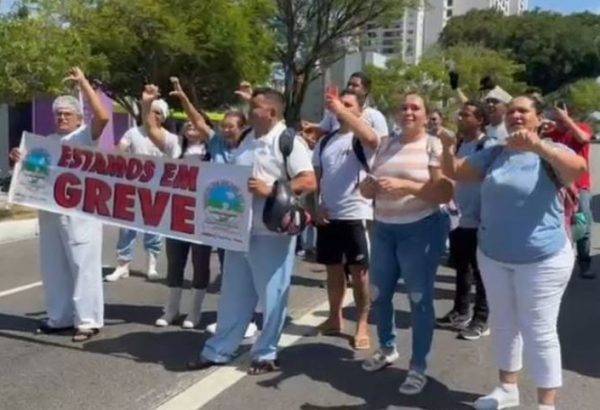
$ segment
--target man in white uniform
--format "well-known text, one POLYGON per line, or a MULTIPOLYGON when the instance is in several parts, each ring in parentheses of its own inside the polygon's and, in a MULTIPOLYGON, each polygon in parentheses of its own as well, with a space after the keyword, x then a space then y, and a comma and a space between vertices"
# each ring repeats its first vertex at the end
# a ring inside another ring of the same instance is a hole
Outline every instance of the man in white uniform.
MULTIPOLYGON (((104 308, 101 265, 102 241, 102 225, 98 221, 43 211, 39 211, 41 268, 48 319, 41 323, 36 333, 49 334, 76 328, 72 341, 81 342, 88 340, 96 334, 103 325, 104 308)), ((81 145, 94 146, 109 120, 109 115, 103 106, 98 96, 79 68, 72 68, 68 79, 77 83, 89 103, 93 113, 93 119, 90 125, 83 125, 83 109, 79 100, 72 96, 60 96, 54 102, 52 107, 56 123, 56 133, 46 136, 58 144, 65 142, 81 145)), ((11 153, 11 159, 18 162, 24 154, 16 147, 11 153)))
MULTIPOLYGON (((159 147, 149 135, 148 126, 146 122, 142 125, 131 128, 124 134, 119 143, 119 149, 124 152, 154 156, 167 156, 171 158, 179 158, 181 151, 177 135, 169 132, 161 126, 164 141, 159 147)), ((105 281, 113 282, 129 276, 130 264, 134 256, 135 245, 138 231, 122 228, 119 231, 119 239, 117 245, 117 267, 112 274, 106 276, 105 281)), ((147 279, 156 280, 159 276, 157 269, 157 259, 161 249, 162 237, 156 234, 143 233, 144 247, 148 254, 147 265, 147 279)), ((145 119, 146 114, 150 114, 158 124, 163 124, 169 115, 169 106, 163 99, 154 99, 149 107, 142 107, 142 115, 145 119)))

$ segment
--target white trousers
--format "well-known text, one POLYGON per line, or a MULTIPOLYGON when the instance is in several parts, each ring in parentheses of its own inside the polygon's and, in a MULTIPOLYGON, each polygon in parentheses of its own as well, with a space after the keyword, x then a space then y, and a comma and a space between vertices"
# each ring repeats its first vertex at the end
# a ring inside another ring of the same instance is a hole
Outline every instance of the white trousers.
POLYGON ((562 386, 562 369, 560 345, 557 330, 557 323, 561 300, 571 275, 574 263, 574 253, 571 245, 568 240, 565 247, 558 253, 540 262, 529 264, 513 264, 501 263, 486 256, 479 250, 477 256, 487 296, 490 311, 489 318, 497 364, 500 370, 514 372, 522 369, 522 357, 524 351, 525 361, 531 376, 538 388, 556 388, 562 386))
POLYGON ((101 258, 102 258, 102 224, 96 221, 39 211, 41 267, 42 279, 44 287, 46 306, 50 327, 65 327, 74 326, 81 329, 98 328, 103 326, 104 307, 101 258))

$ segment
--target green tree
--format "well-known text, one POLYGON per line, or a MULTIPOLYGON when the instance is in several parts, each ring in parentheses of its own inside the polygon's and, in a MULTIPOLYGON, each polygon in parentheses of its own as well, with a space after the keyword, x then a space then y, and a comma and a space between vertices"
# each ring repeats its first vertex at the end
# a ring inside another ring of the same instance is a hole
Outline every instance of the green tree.
POLYGON ((286 117, 291 125, 299 121, 301 107, 308 85, 321 74, 317 67, 325 67, 338 60, 351 48, 357 45, 357 41, 367 24, 383 24, 401 16, 407 6, 416 4, 414 0, 276 0, 277 11, 274 23, 277 35, 277 55, 284 72, 285 96, 288 103, 286 117))
POLYGON ((586 77, 600 76, 600 16, 589 13, 566 15, 536 10, 519 16, 506 16, 494 11, 472 11, 463 16, 451 19, 440 36, 440 43, 447 48, 460 43, 479 44, 491 49, 508 53, 514 60, 526 66, 524 79, 527 83, 540 89, 545 93, 555 91, 564 85, 586 77))
POLYGON ((447 49, 433 49, 426 53, 418 65, 407 65, 396 59, 390 61, 385 69, 370 66, 368 70, 373 79, 373 86, 372 95, 378 107, 384 111, 391 112, 397 103, 397 97, 408 91, 415 91, 427 97, 433 105, 443 108, 450 109, 454 107, 456 93, 450 88, 448 77, 448 66, 451 61, 454 65, 460 77, 460 88, 471 98, 479 98, 479 82, 482 77, 490 75, 509 92, 516 94, 525 91, 526 85, 519 81, 524 72, 524 67, 501 53, 478 46, 458 45, 447 49))
POLYGON ((11 102, 27 101, 37 94, 51 93, 55 94, 65 91, 64 85, 62 81, 69 67, 76 65, 102 67, 102 58, 93 58, 89 46, 82 39, 74 29, 62 26, 55 21, 41 17, 32 17, 23 12, 0 19, 0 60, 4 66, 0 73, 0 101, 11 102))
POLYGON ((551 104, 561 101, 565 101, 570 111, 577 117, 584 119, 590 114, 596 111, 600 111, 600 83, 594 78, 580 80, 565 86, 556 92, 547 96, 547 102, 551 104))

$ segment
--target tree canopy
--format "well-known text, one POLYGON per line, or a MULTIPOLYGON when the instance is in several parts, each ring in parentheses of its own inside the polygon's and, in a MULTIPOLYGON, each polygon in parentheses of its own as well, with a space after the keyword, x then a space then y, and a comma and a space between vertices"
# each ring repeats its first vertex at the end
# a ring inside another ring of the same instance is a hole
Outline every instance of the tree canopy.
POLYGON ((546 93, 557 90, 562 86, 582 78, 600 76, 600 16, 592 13, 565 15, 537 10, 518 16, 505 16, 495 11, 472 11, 463 16, 456 17, 450 20, 440 36, 441 46, 450 47, 461 43, 476 44, 498 51, 507 53, 518 63, 525 65, 524 81, 546 93))

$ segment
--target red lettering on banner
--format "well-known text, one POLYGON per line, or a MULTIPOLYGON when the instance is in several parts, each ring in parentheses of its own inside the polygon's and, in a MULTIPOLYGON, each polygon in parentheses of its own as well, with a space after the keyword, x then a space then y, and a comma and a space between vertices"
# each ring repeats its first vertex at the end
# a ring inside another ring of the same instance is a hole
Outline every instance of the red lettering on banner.
POLYGON ((74 188, 82 184, 77 176, 71 173, 63 173, 56 178, 54 188, 54 197, 57 204, 62 207, 67 208, 73 208, 77 206, 81 200, 82 192, 80 188, 74 188))
POLYGON ((158 226, 160 223, 166 207, 169 201, 170 194, 165 192, 157 191, 153 201, 152 197, 152 193, 150 189, 137 187, 140 201, 143 219, 145 224, 151 226, 158 226))
POLYGON ((173 186, 173 179, 175 176, 175 172, 177 168, 177 165, 172 163, 165 163, 164 166, 164 171, 162 177, 161 176, 160 186, 166 187, 170 187, 173 186))
POLYGON ((72 151, 71 147, 66 145, 62 145, 61 148, 61 156, 59 160, 57 166, 67 168, 69 165, 69 163, 72 159, 72 151))
POLYGON ((126 176, 125 174, 126 179, 130 181, 132 180, 136 180, 140 175, 143 169, 143 168, 142 164, 140 160, 136 158, 130 158, 128 162, 127 167, 126 176))
POLYGON ((153 178, 156 166, 154 162, 150 160, 148 160, 144 163, 143 172, 143 173, 139 180, 140 182, 145 183, 149 181, 153 178))
POLYGON ((96 152, 94 162, 92 166, 89 170, 89 172, 93 172, 98 174, 101 175, 106 175, 107 173, 107 163, 105 158, 102 152, 96 152))
POLYGON ((99 179, 88 177, 85 182, 85 191, 82 211, 88 213, 101 215, 106 217, 110 217, 110 212, 107 203, 111 198, 112 194, 111 186, 99 179))
POLYGON ((85 150, 81 150, 82 154, 84 157, 84 162, 81 168, 82 171, 88 171, 91 165, 94 158, 94 152, 85 150))
POLYGON ((83 163, 82 152, 80 149, 74 147, 73 152, 73 160, 69 165, 70 168, 79 168, 82 164, 83 163))
POLYGON ((135 187, 131 185, 116 183, 114 189, 113 217, 119 219, 132 222, 135 220, 135 214, 133 210, 135 203, 135 187))
POLYGON ((194 234, 195 230, 194 219, 195 213, 196 199, 192 197, 174 194, 172 196, 171 223, 171 230, 189 234, 194 234))
POLYGON ((196 192, 197 179, 199 171, 199 168, 196 166, 189 167, 186 165, 180 164, 172 187, 184 190, 188 190, 192 192, 196 192))
POLYGON ((107 174, 113 177, 123 178, 125 174, 126 170, 127 163, 124 157, 118 155, 114 155, 108 154, 107 174))

